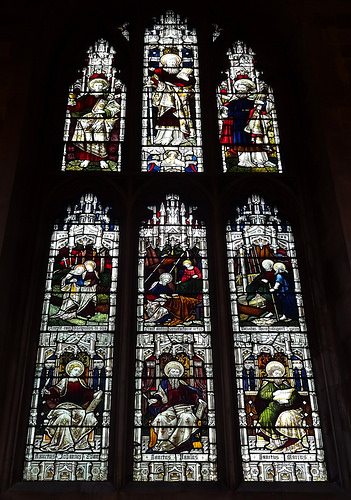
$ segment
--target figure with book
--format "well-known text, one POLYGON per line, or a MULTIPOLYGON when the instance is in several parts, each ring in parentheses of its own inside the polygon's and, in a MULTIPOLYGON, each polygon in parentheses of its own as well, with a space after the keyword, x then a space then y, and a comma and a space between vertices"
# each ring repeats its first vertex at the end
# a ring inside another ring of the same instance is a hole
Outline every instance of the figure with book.
POLYGON ((200 422, 207 405, 207 403, 201 398, 202 394, 199 388, 189 386, 182 378, 184 371, 184 367, 179 361, 169 361, 164 368, 164 374, 167 376, 161 382, 158 389, 151 397, 148 402, 148 412, 154 418, 151 422, 151 433, 149 447, 149 452, 165 452, 178 453, 184 451, 189 451, 200 446, 198 434, 200 422))
POLYGON ((42 450, 55 452, 62 451, 88 450, 92 448, 89 440, 89 436, 97 424, 97 420, 94 414, 94 410, 100 402, 102 397, 102 390, 95 391, 86 384, 82 377, 85 368, 82 362, 78 360, 73 360, 67 363, 65 371, 67 376, 63 378, 55 385, 47 389, 43 388, 43 394, 50 409, 45 422, 45 437, 41 446, 42 450))
POLYGON ((258 416, 257 427, 257 447, 264 448, 277 452, 286 452, 307 451, 308 444, 305 427, 301 396, 284 378, 285 374, 285 368, 282 363, 274 360, 267 363, 266 368, 267 378, 264 379, 256 397, 255 405, 258 416))
POLYGON ((170 48, 166 48, 160 60, 162 66, 155 69, 148 83, 148 85, 155 89, 152 97, 152 105, 157 108, 156 128, 157 134, 153 142, 155 144, 166 145, 195 144, 195 132, 191 115, 191 109, 190 102, 194 95, 195 78, 193 75, 193 68, 181 67, 181 58, 175 49, 170 48))
POLYGON ((89 92, 80 96, 78 91, 70 96, 68 107, 71 117, 71 127, 73 127, 73 133, 71 139, 74 150, 74 159, 80 161, 80 168, 84 169, 88 167, 90 163, 99 163, 101 169, 105 169, 110 168, 108 161, 110 158, 109 153, 110 143, 112 132, 114 135, 113 141, 119 140, 116 136, 121 106, 117 101, 114 94, 108 93, 109 83, 106 77, 103 73, 100 74, 96 73, 90 77, 89 84, 89 92))

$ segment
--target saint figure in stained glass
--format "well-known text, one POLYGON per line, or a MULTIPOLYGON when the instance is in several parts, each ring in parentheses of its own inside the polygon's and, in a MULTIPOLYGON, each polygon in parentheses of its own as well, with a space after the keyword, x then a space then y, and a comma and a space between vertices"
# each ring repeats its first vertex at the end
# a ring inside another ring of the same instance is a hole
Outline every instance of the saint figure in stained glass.
POLYGON ((217 97, 219 117, 220 141, 222 147, 223 165, 224 171, 280 172, 281 168, 278 145, 279 139, 274 100, 272 90, 260 77, 260 73, 255 68, 255 53, 239 40, 228 52, 230 67, 225 73, 225 78, 217 89, 217 97))
POLYGON ((88 67, 84 69, 83 77, 77 80, 71 88, 68 101, 65 131, 65 153, 63 161, 63 170, 120 170, 121 143, 123 140, 124 126, 125 87, 117 77, 117 70, 113 65, 113 58, 116 51, 104 40, 99 40, 95 45, 94 50, 91 46, 88 52, 88 67))
POLYGON ((261 196, 255 194, 249 197, 246 204, 238 208, 227 229, 228 261, 232 310, 232 319, 237 380, 237 392, 244 480, 249 481, 323 481, 327 478, 324 459, 324 454, 312 368, 294 240, 291 225, 278 214, 278 209, 267 204, 261 196))
POLYGON ((89 311, 93 317, 95 311, 91 311, 96 304, 97 300, 96 289, 99 282, 99 277, 96 271, 96 262, 92 261, 86 261, 82 264, 78 264, 63 277, 61 283, 61 290, 63 292, 62 302, 59 311, 51 316, 52 319, 56 318, 67 319, 76 318, 80 313, 84 316, 89 315, 89 311))
POLYGON ((138 325, 136 371, 134 476, 137 481, 212 481, 217 479, 216 468, 216 447, 210 314, 209 307, 206 230, 203 222, 197 220, 194 216, 195 207, 187 207, 176 194, 168 194, 158 208, 154 205, 148 207, 152 213, 151 218, 143 223, 140 229, 138 280, 138 325))
POLYGON ((163 50, 163 55, 160 59, 161 67, 155 69, 149 83, 155 88, 152 101, 153 106, 157 108, 157 113, 155 121, 155 129, 157 133, 154 138, 154 144, 165 145, 178 145, 186 143, 194 143, 194 139, 195 133, 190 110, 190 101, 193 96, 193 89, 195 81, 192 75, 192 68, 180 68, 181 58, 178 53, 177 49, 168 47, 163 50))
POLYGON ((66 376, 60 380, 57 384, 43 390, 43 394, 50 409, 46 419, 44 439, 40 448, 44 451, 58 452, 58 451, 90 450, 89 436, 93 431, 97 423, 94 411, 99 404, 103 395, 102 391, 98 391, 94 392, 85 382, 81 377, 86 368, 80 360, 73 360, 68 362, 65 368, 66 376))
POLYGON ((305 418, 301 396, 295 388, 290 385, 288 381, 284 379, 285 373, 285 367, 280 361, 269 361, 265 368, 267 376, 263 381, 255 399, 255 406, 258 416, 256 428, 257 436, 257 447, 264 447, 272 451, 282 451, 286 452, 307 451, 308 447, 305 418))
POLYGON ((200 389, 190 385, 182 378, 185 369, 183 364, 177 361, 169 361, 164 368, 164 372, 165 376, 161 382, 157 391, 152 394, 148 402, 148 411, 152 419, 150 423, 151 429, 151 436, 149 444, 149 452, 159 452, 166 451, 175 453, 183 451, 191 451, 195 442, 200 448, 201 446, 199 434, 201 422, 207 403, 201 398, 202 394, 200 389))
POLYGON ((201 145, 197 42, 196 33, 183 22, 173 12, 169 11, 151 28, 146 31, 145 35, 143 117, 143 157, 142 170, 152 172, 166 171, 171 172, 195 172, 202 170, 202 158, 201 145))
POLYGON ((116 304, 118 238, 118 228, 111 220, 108 214, 110 207, 104 207, 92 193, 86 193, 73 207, 69 206, 64 221, 56 225, 52 234, 38 350, 27 443, 24 476, 25 481, 77 480, 94 481, 106 480, 109 444, 109 423, 111 407, 111 384, 116 304))
MULTIPOLYGON (((163 253, 162 258, 159 262, 157 271, 160 273, 158 280, 153 283, 147 291, 145 298, 145 308, 147 317, 145 322, 149 324, 153 324, 173 326, 192 322, 201 324, 202 312, 201 313, 202 301, 202 285, 201 272, 197 266, 201 267, 201 260, 198 256, 196 260, 196 265, 189 259, 182 260, 184 257, 184 251, 176 258, 174 251, 170 250, 170 254, 163 253)), ((152 277, 154 270, 149 273, 147 279, 152 277)), ((149 251, 158 249, 153 249, 149 248, 149 251)))

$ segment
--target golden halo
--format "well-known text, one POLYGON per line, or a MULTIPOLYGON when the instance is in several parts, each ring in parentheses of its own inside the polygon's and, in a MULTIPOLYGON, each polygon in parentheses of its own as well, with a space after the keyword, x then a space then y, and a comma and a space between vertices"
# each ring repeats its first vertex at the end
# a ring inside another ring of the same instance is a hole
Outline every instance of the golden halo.
POLYGON ((180 372, 179 377, 180 377, 183 375, 184 371, 184 367, 180 362, 176 361, 171 361, 167 363, 164 368, 164 372, 167 377, 169 376, 169 373, 170 369, 175 367, 179 369, 180 372))
POLYGON ((265 369, 268 376, 272 376, 272 375, 275 370, 279 370, 281 371, 281 375, 284 375, 285 373, 285 368, 283 364, 281 362, 277 361, 271 361, 266 365, 265 369))
POLYGON ((167 66, 167 61, 173 59, 173 60, 176 59, 179 66, 181 62, 181 57, 180 59, 179 55, 172 53, 165 53, 160 59, 161 62, 163 66, 167 66))
POLYGON ((67 374, 70 376, 71 372, 74 367, 79 367, 80 369, 80 373, 76 376, 80 376, 84 371, 84 366, 82 362, 78 360, 75 360, 68 362, 65 369, 67 374))

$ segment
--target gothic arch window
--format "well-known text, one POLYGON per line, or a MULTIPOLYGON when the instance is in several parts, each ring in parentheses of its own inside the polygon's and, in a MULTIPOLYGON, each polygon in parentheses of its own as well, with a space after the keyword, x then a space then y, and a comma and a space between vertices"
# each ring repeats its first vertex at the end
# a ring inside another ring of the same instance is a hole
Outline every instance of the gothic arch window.
MULTIPOLYGON (((142 84, 133 83, 133 110, 140 106, 141 150, 134 145, 136 123, 126 113, 125 85, 119 78, 114 48, 102 37, 88 51, 88 65, 70 89, 64 135, 63 174, 54 174, 63 187, 76 183, 89 188, 54 229, 51 242, 26 451, 24 481, 106 481, 112 477, 119 485, 132 475, 139 488, 141 482, 210 482, 219 491, 218 481, 288 482, 323 481, 327 479, 310 352, 292 230, 266 196, 267 178, 261 172, 283 173, 279 150, 279 137, 273 92, 255 68, 255 54, 242 42, 236 42, 228 52, 230 66, 215 93, 216 75, 210 74, 214 113, 200 108, 200 76, 197 29, 172 12, 166 12, 139 38, 139 49, 144 48, 142 84), (119 346, 128 360, 119 359, 121 381, 112 388, 116 317, 119 228, 110 217, 110 209, 98 200, 90 186, 96 182, 115 196, 121 223, 124 262, 119 267, 124 277, 123 295, 117 295, 122 304, 119 346), (265 426, 258 400, 265 387, 274 405, 287 405, 295 397, 295 404, 265 426), (237 140, 234 105, 241 99, 246 100, 248 116, 237 140), (244 207, 240 202, 242 187, 256 183, 262 179, 263 199, 253 194, 244 207), (270 290, 256 290, 251 298, 249 288, 261 275, 272 264, 270 290), (219 165, 207 166, 202 150, 218 148, 219 165), (225 229, 221 224, 228 213, 225 209, 235 199, 239 208, 225 229), (295 283, 288 300, 281 296, 281 284, 287 276, 295 283), (233 465, 236 458, 234 430, 242 448, 239 474, 233 465), (214 143, 203 145, 201 136, 209 135, 211 116, 215 125, 214 143), (150 217, 141 222, 137 236, 140 206, 150 208, 150 217), (276 382, 272 366, 281 371, 277 392, 268 385, 276 382), (74 383, 87 399, 83 404, 69 386, 74 383), (124 134, 128 140, 128 122, 131 138, 128 147, 129 158, 124 156, 124 134), (121 428, 109 417, 125 412, 121 428), (215 292, 223 299, 217 312, 213 304, 215 292), (231 192, 227 191, 227 178, 222 172, 231 172, 231 192), (115 171, 103 187, 104 171, 115 171), (215 381, 221 397, 213 397, 215 381), (233 390, 238 392, 232 412, 233 390), (206 211, 205 222, 196 213, 206 211), (226 268, 229 264, 229 293, 226 268), (168 193, 162 200, 158 192, 168 193), (147 172, 161 172, 155 177, 147 172)), ((208 66, 213 69, 215 57, 209 50, 208 66)), ((135 66, 137 49, 130 58, 135 66)))
POLYGON ((253 193, 248 199, 246 204, 238 207, 227 228, 227 244, 232 316, 232 326, 234 334, 234 350, 241 443, 243 473, 245 481, 325 481, 327 477, 316 394, 315 390, 296 251, 292 229, 288 222, 282 218, 276 207, 272 207, 263 197, 253 193))
POLYGON ((82 76, 76 80, 69 90, 64 133, 64 154, 62 162, 62 171, 121 171, 121 152, 124 139, 126 90, 124 83, 118 77, 119 72, 115 65, 114 58, 116 51, 106 40, 100 39, 87 50, 87 65, 82 71, 82 76))
POLYGON ((143 118, 142 123, 142 172, 203 172, 203 166, 199 74, 197 37, 195 29, 191 28, 172 11, 168 11, 150 28, 145 31, 144 60, 143 118))
POLYGON ((213 375, 213 360, 211 344, 211 327, 209 294, 206 226, 196 217, 196 208, 185 204, 176 194, 168 194, 160 206, 150 205, 150 219, 142 223, 140 230, 138 273, 138 313, 136 370, 134 477, 138 481, 217 481, 217 461, 213 375))
POLYGON ((25 481, 102 481, 107 479, 109 452, 109 444, 114 334, 116 313, 117 266, 119 238, 118 226, 110 218, 108 206, 104 206, 93 193, 87 193, 73 206, 68 206, 66 218, 54 227, 51 240, 37 360, 28 431, 24 475, 25 481))
POLYGON ((242 41, 236 41, 228 51, 229 67, 225 74, 225 78, 217 88, 217 96, 218 116, 223 167, 223 172, 277 172, 282 173, 282 168, 279 150, 279 133, 273 92, 272 88, 263 81, 260 72, 256 68, 255 53, 242 41))

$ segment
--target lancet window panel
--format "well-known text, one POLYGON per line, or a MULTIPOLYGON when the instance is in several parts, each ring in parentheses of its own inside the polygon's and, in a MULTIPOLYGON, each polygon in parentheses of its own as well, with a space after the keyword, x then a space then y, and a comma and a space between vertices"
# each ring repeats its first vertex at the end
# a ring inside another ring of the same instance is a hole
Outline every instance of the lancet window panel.
POLYGON ((88 65, 83 68, 81 77, 74 82, 69 91, 64 131, 64 152, 62 164, 62 171, 121 171, 121 163, 122 144, 124 140, 126 97, 126 87, 119 77, 119 71, 114 62, 116 51, 106 40, 101 39, 88 49, 87 54, 88 65))
POLYGON ((145 31, 144 58, 144 79, 143 102, 142 135, 142 172, 203 172, 203 161, 201 131, 200 88, 199 77, 197 35, 195 29, 188 27, 187 23, 170 10, 153 24, 155 25, 145 31))
POLYGON ((116 311, 117 267, 119 233, 118 227, 109 217, 109 207, 104 207, 92 193, 86 193, 76 205, 67 207, 66 219, 54 227, 50 248, 33 392, 31 403, 24 471, 24 481, 101 481, 107 479, 108 465, 114 335, 116 311))
POLYGON ((211 330, 208 277, 206 230, 204 223, 196 218, 196 208, 183 204, 177 194, 169 194, 160 206, 152 205, 150 219, 142 224, 140 229, 138 275, 138 299, 136 365, 134 477, 136 481, 217 481, 216 462, 217 458, 213 374, 213 361, 211 343, 211 330))
POLYGON ((325 481, 327 478, 319 416, 302 296, 294 239, 291 226, 280 215, 277 208, 269 206, 261 196, 253 194, 244 206, 237 207, 236 213, 227 226, 227 241, 234 349, 243 472, 245 481, 325 481))
POLYGON ((229 67, 224 73, 222 82, 217 88, 217 99, 219 130, 223 167, 223 172, 253 172, 258 173, 262 172, 281 173, 282 169, 279 148, 279 134, 274 97, 272 87, 262 80, 262 76, 255 66, 255 53, 241 41, 237 41, 227 52, 229 67))

